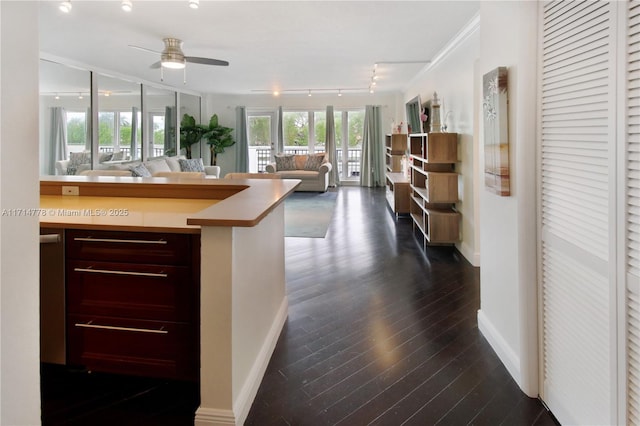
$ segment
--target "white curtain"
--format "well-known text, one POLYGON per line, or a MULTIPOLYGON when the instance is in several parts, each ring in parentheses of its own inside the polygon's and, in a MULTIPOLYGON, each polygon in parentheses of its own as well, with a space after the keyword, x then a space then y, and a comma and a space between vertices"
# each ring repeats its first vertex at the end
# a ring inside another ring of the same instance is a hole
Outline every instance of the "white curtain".
POLYGON ((246 108, 243 106, 238 106, 236 109, 236 163, 235 170, 238 172, 248 172, 249 168, 248 132, 246 108))
POLYGON ((49 163, 48 165, 50 174, 55 174, 55 161, 66 160, 68 155, 67 146, 66 112, 63 107, 51 107, 51 122, 50 145, 50 150, 49 163))
POLYGON ((368 187, 384 186, 384 154, 381 121, 381 106, 376 106, 366 105, 365 110, 362 155, 361 162, 360 185, 368 187))
POLYGON ((339 185, 339 180, 337 158, 335 135, 334 112, 333 106, 326 106, 326 142, 325 140, 326 147, 327 158, 332 167, 332 169, 329 175, 329 186, 335 186, 339 185))

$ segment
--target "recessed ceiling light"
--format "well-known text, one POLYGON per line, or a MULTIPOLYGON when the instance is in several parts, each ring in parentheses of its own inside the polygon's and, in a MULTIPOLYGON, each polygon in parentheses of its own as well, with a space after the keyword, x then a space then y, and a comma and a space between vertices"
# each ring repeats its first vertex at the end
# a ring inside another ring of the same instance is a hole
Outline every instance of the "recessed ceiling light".
POLYGON ((69 0, 65 1, 62 1, 59 6, 59 8, 62 12, 67 13, 69 13, 72 8, 71 1, 69 0))
POLYGON ((189 7, 193 9, 198 9, 199 7, 199 0, 189 0, 189 7))
POLYGON ((121 4, 122 9, 127 12, 131 12, 133 7, 132 2, 131 0, 123 0, 121 4))

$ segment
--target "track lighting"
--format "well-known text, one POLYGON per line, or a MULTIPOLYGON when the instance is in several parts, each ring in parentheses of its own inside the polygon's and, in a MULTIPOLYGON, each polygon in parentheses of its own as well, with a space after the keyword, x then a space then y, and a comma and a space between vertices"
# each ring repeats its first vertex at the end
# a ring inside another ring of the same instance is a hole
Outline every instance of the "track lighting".
POLYGON ((123 0, 121 4, 122 9, 127 12, 131 12, 133 7, 132 2, 131 0, 123 0))
POLYGON ((308 92, 308 96, 311 97, 312 96, 311 91, 310 89, 308 92))
POLYGON ((199 7, 199 0, 189 0, 189 7, 193 9, 198 9, 199 7))
POLYGON ((341 89, 338 90, 338 95, 336 96, 341 97, 342 96, 341 89))
POLYGON ((62 12, 67 13, 69 13, 72 8, 71 1, 69 0, 65 0, 67 1, 62 1, 59 6, 59 8, 62 12))

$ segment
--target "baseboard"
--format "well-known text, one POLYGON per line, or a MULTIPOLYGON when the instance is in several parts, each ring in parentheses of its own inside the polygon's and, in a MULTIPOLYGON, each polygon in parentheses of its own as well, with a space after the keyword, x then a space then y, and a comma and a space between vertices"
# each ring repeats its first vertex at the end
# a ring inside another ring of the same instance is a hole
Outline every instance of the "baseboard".
POLYGON ((456 245, 456 247, 466 260, 470 263, 475 267, 480 267, 480 255, 477 251, 476 253, 466 242, 462 242, 456 245))
POLYGON ((288 315, 288 298, 285 296, 276 315, 262 347, 234 404, 234 411, 236 415, 236 420, 238 425, 242 425, 246 419, 265 373, 279 337, 288 315))
POLYGON ((520 388, 522 388, 522 384, 520 368, 520 358, 506 342, 482 310, 478 310, 477 318, 478 322, 478 328, 489 343, 497 355, 520 388))
POLYGON ((225 410, 199 407, 197 410, 195 415, 194 426, 213 426, 236 425, 234 413, 230 410, 225 410))

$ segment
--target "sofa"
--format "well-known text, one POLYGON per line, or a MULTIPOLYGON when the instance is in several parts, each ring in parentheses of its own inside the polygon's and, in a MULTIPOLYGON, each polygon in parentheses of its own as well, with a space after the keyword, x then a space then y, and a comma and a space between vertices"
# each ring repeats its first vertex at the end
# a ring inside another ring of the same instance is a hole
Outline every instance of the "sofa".
POLYGON ((316 154, 277 154, 275 157, 275 162, 267 164, 266 169, 266 173, 273 173, 278 175, 283 179, 298 179, 302 181, 295 191, 320 192, 326 192, 329 182, 329 173, 332 169, 332 165, 328 162, 324 153, 316 154))
POLYGON ((86 156, 87 162, 75 163, 73 155, 69 160, 64 160, 56 162, 56 174, 97 175, 113 175, 141 177, 167 177, 171 176, 194 177, 200 175, 203 177, 217 179, 220 174, 220 166, 205 166, 201 159, 188 159, 184 156, 178 156, 170 157, 164 156, 152 158, 145 161, 133 160, 101 161, 95 169, 91 169, 90 160, 90 156, 86 156))

